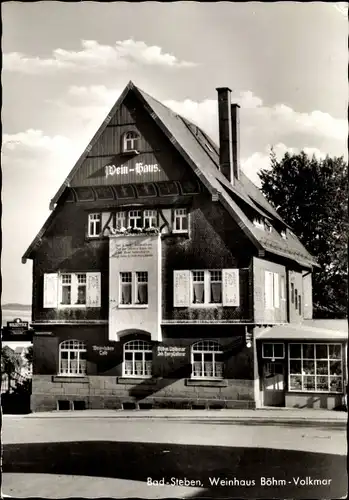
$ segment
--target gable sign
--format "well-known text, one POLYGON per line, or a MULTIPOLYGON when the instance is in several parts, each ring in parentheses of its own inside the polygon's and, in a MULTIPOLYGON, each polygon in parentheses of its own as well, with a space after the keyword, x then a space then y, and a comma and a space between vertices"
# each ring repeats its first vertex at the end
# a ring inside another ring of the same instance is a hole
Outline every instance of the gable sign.
POLYGON ((143 174, 154 173, 159 173, 161 170, 157 163, 153 164, 145 164, 142 162, 138 162, 133 166, 124 165, 120 166, 116 166, 115 164, 107 165, 105 167, 105 177, 107 178, 110 176, 121 177, 126 175, 127 176, 132 173, 138 176, 142 176, 143 174))

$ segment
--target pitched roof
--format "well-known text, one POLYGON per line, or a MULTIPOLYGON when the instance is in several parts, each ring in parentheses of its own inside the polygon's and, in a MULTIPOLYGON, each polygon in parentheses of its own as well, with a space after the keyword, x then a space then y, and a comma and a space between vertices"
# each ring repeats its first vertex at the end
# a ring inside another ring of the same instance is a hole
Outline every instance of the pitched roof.
MULTIPOLYGON (((260 251, 267 251, 293 260, 306 267, 317 265, 315 260, 307 251, 297 238, 290 233, 285 241, 277 231, 269 233, 256 228, 243 209, 247 206, 260 216, 275 222, 285 228, 287 227, 277 212, 245 174, 241 171, 239 179, 235 179, 233 184, 229 182, 219 169, 219 149, 209 136, 193 123, 174 112, 157 100, 137 87, 130 81, 68 176, 51 201, 50 208, 53 209, 56 204, 93 147, 124 100, 129 91, 133 91, 153 119, 185 159, 208 190, 218 198, 248 237, 260 251)), ((51 216, 45 224, 24 255, 22 261, 28 257, 50 223, 51 216)))

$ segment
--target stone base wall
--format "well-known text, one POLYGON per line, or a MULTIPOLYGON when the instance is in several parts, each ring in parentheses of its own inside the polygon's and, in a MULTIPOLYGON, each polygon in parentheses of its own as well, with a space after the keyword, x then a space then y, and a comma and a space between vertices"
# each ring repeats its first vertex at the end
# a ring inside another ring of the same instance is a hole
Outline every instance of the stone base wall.
POLYGON ((62 401, 68 401, 71 409, 78 406, 80 402, 84 402, 86 409, 121 409, 130 404, 135 408, 149 407, 158 408, 251 408, 255 408, 253 385, 253 380, 230 379, 218 382, 198 381, 183 379, 139 379, 135 380, 112 376, 86 376, 75 380, 48 375, 33 375, 31 406, 32 412, 57 410, 62 401))
POLYGON ((337 407, 342 405, 344 401, 344 395, 340 394, 315 394, 307 393, 309 394, 295 393, 287 393, 285 399, 285 406, 292 408, 306 408, 327 409, 331 410, 337 407))

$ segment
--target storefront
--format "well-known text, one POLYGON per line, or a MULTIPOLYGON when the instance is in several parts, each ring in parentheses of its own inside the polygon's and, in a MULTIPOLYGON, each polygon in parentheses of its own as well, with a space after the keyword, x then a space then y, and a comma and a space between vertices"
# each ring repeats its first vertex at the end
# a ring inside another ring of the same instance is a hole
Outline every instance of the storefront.
POLYGON ((344 404, 348 381, 347 358, 348 329, 346 323, 341 321, 326 321, 308 320, 299 325, 282 325, 267 329, 259 333, 256 338, 259 384, 257 397, 260 406, 273 406, 299 408, 320 408, 333 409, 344 404))

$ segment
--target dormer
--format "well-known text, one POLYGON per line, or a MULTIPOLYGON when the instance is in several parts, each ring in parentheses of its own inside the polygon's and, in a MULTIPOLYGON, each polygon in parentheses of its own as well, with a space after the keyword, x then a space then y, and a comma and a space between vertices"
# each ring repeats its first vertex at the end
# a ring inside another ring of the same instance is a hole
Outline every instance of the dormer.
POLYGON ((135 131, 128 131, 123 134, 122 139, 121 149, 122 153, 127 154, 139 154, 140 144, 140 135, 135 131))

